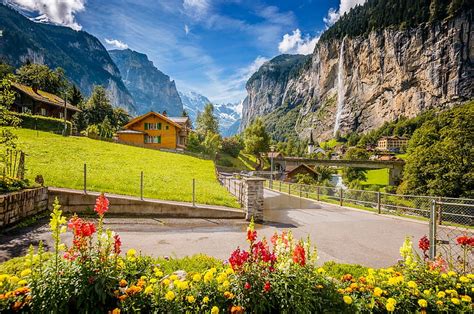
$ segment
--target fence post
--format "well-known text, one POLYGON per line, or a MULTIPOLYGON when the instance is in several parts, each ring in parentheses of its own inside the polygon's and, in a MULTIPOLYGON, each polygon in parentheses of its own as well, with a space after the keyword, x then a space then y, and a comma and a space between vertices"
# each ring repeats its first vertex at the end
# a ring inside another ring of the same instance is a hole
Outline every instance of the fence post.
POLYGON ((299 185, 299 196, 301 199, 302 195, 302 187, 303 186, 299 185))
POLYGON ((291 195, 291 184, 289 181, 288 186, 288 194, 291 195))
POLYGON ((279 189, 280 193, 282 189, 282 183, 283 182, 279 181, 279 189))
POLYGON ((429 253, 429 257, 432 261, 436 256, 436 244, 437 246, 436 239, 437 228, 436 207, 436 200, 432 200, 431 213, 430 211, 429 238, 430 244, 429 253))
POLYGON ((377 193, 377 206, 378 214, 381 214, 381 194, 379 190, 377 193))
POLYGON ((143 199, 143 186, 144 176, 143 171, 141 171, 140 182, 140 197, 142 201, 143 199))
POLYGON ((194 207, 195 205, 195 180, 193 177, 192 182, 192 201, 194 207))
POLYGON ((340 206, 343 206, 343 190, 341 186, 340 191, 340 206))
POLYGON ((439 197, 438 201, 437 212, 437 221, 438 225, 442 225, 442 197, 439 197))
POLYGON ((317 201, 320 201, 320 188, 318 185, 317 190, 317 201))
POLYGON ((84 163, 83 178, 83 184, 84 190, 84 194, 87 194, 87 167, 86 163, 84 163))

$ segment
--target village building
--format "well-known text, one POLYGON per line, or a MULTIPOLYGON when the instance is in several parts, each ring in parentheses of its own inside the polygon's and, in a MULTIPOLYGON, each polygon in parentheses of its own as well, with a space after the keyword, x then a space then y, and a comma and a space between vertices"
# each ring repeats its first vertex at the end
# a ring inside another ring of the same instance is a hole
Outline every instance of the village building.
POLYGON ((12 84, 12 88, 16 93, 15 99, 13 104, 11 110, 19 113, 23 113, 63 119, 65 115, 67 120, 72 120, 72 116, 77 112, 80 112, 81 110, 70 104, 62 98, 56 95, 28 86, 14 82, 12 84))
POLYGON ((377 145, 377 150, 386 151, 398 152, 404 148, 408 143, 409 139, 405 137, 395 136, 384 136, 379 139, 377 145))
POLYGON ((191 123, 188 117, 167 117, 165 112, 162 114, 154 112, 150 112, 133 119, 119 131, 117 133, 117 140, 122 143, 155 148, 174 149, 185 149, 188 141, 188 136, 191 131, 191 123))
POLYGON ((313 179, 317 180, 318 178, 318 173, 314 171, 314 169, 309 166, 305 164, 301 164, 297 166, 291 169, 290 168, 287 174, 286 173, 286 177, 285 181, 291 182, 295 182, 296 180, 296 176, 299 174, 305 174, 310 175, 313 179))

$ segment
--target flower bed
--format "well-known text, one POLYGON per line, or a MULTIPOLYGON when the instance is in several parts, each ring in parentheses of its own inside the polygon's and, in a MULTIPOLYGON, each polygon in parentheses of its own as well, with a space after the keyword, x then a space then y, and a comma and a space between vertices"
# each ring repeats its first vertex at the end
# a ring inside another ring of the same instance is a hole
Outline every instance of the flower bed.
MULTIPOLYGON (((337 267, 334 263, 321 267, 316 266, 317 252, 308 240, 295 240, 291 233, 276 234, 269 240, 259 240, 252 222, 247 230, 248 250, 237 248, 225 263, 220 263, 211 258, 201 256, 194 260, 189 258, 187 264, 176 262, 172 268, 164 258, 159 261, 139 254, 133 249, 121 255, 121 241, 119 235, 110 230, 103 230, 103 218, 108 209, 108 200, 102 195, 98 198, 95 209, 100 218, 97 225, 75 216, 67 221, 56 202, 51 216, 50 227, 55 243, 53 254, 45 254, 41 245, 36 252, 31 248, 28 255, 9 267, 10 274, 0 274, 0 312, 14 311, 35 313, 52 312, 126 313, 137 312, 204 312, 208 313, 325 312, 470 312, 474 310, 472 299, 474 292, 474 274, 459 274, 447 269, 448 265, 441 260, 429 261, 413 253, 411 241, 408 237, 400 251, 404 262, 386 269, 365 269, 361 267, 354 268, 354 273, 342 273, 348 266, 337 267), (61 242, 61 235, 69 230, 74 235, 72 244, 68 245, 61 242)), ((471 251, 473 240, 462 238, 459 244, 471 251)), ((429 241, 422 239, 418 245, 424 250, 429 248, 429 241)))

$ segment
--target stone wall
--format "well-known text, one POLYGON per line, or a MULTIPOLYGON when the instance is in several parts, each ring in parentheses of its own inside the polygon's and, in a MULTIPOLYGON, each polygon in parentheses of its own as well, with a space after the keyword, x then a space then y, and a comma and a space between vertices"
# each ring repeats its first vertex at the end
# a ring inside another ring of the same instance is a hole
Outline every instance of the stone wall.
POLYGON ((246 219, 249 220, 253 217, 255 222, 262 222, 263 220, 264 191, 264 185, 265 179, 259 178, 243 178, 244 185, 243 183, 242 203, 244 211, 246 214, 246 219))
POLYGON ((48 189, 44 187, 31 189, 0 195, 0 227, 4 228, 17 222, 24 218, 32 216, 47 210, 48 208, 48 189))

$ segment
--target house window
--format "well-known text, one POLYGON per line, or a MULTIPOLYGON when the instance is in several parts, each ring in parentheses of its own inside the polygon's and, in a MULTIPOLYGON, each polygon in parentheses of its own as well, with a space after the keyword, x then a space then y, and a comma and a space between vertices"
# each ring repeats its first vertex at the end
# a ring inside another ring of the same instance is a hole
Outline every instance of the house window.
POLYGON ((29 107, 23 106, 22 107, 22 113, 31 114, 31 109, 29 107))
POLYGON ((161 123, 157 123, 157 129, 160 130, 161 130, 162 126, 161 123))
POLYGON ((165 128, 167 130, 169 130, 169 125, 166 125, 165 128))
POLYGON ((41 108, 40 110, 40 114, 43 116, 46 116, 47 114, 47 112, 45 108, 41 108))
POLYGON ((144 123, 144 129, 147 130, 161 130, 161 123, 144 123))
POLYGON ((161 144, 161 136, 151 136, 145 135, 144 141, 146 144, 150 143, 157 144, 161 144))
POLYGON ((63 112, 59 112, 59 118, 62 119, 64 118, 64 113, 63 112))

